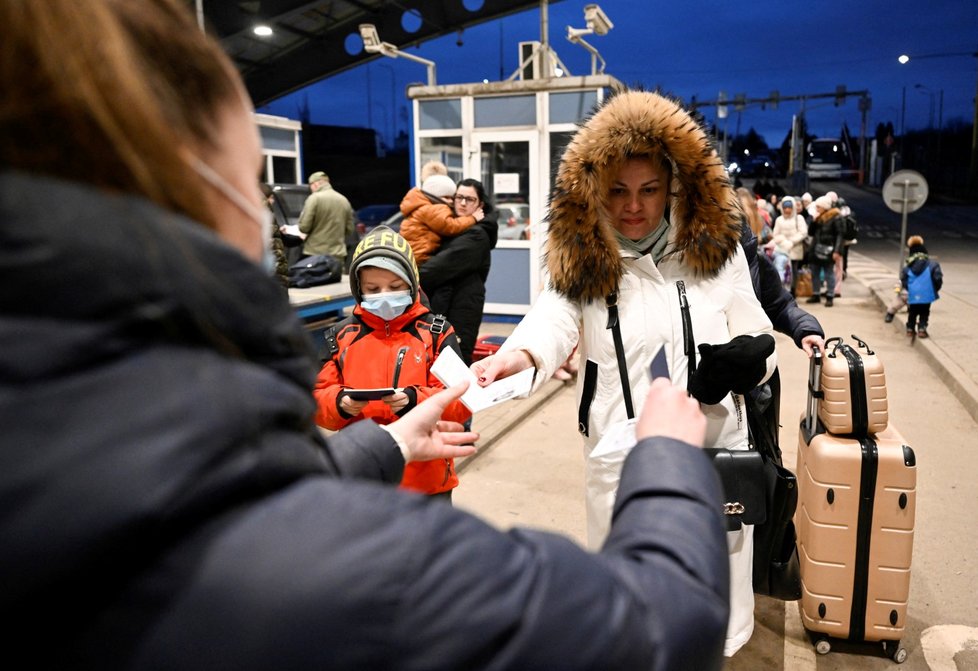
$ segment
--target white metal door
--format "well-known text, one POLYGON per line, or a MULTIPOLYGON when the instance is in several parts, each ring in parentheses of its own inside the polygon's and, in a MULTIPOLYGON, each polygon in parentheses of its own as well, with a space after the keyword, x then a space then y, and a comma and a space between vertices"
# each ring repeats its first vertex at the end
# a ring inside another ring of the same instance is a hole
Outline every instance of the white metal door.
POLYGON ((467 172, 481 181, 499 214, 499 236, 487 282, 486 314, 524 315, 540 289, 540 236, 536 235, 545 205, 548 175, 540 175, 539 138, 536 130, 473 132, 469 143, 467 172))

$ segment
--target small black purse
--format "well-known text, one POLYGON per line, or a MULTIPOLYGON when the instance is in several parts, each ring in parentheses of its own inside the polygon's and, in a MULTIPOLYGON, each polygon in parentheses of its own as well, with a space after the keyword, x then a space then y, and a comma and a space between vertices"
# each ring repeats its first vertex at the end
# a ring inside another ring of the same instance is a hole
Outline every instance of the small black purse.
POLYGON ((705 448, 704 452, 710 456, 721 482, 725 500, 723 510, 728 531, 738 530, 742 524, 761 525, 767 521, 767 464, 762 454, 754 450, 732 450, 720 448, 705 448))

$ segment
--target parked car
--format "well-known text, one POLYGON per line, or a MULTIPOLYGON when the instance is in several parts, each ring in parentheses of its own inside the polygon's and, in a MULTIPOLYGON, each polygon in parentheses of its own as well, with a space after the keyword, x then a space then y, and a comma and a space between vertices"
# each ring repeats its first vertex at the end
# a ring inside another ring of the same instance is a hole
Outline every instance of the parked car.
POLYGON ((355 211, 355 224, 359 238, 378 225, 382 223, 396 213, 399 213, 399 206, 395 204, 376 204, 364 206, 355 211))
POLYGON ((276 221, 280 228, 286 226, 297 226, 302 209, 307 198, 312 193, 308 185, 294 184, 267 184, 274 196, 272 208, 276 221))
POLYGON ((270 205, 275 218, 275 222, 282 232, 283 240, 286 250, 286 259, 290 266, 299 260, 302 254, 303 238, 298 229, 299 218, 306 199, 312 193, 308 185, 292 184, 268 184, 274 197, 270 205))
POLYGON ((524 240, 529 238, 529 205, 525 203, 507 202, 497 204, 495 208, 499 211, 498 226, 498 239, 524 240))

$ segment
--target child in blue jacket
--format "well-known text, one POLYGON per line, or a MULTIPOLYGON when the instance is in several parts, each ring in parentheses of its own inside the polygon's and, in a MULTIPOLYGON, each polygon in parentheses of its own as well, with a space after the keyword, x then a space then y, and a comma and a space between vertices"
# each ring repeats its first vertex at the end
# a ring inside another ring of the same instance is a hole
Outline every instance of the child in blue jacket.
POLYGON ((931 305, 938 297, 944 279, 940 263, 930 258, 921 236, 911 236, 908 240, 909 253, 900 275, 902 289, 906 292, 906 299, 908 307, 907 336, 913 336, 915 332, 919 338, 928 338, 928 325, 931 305))

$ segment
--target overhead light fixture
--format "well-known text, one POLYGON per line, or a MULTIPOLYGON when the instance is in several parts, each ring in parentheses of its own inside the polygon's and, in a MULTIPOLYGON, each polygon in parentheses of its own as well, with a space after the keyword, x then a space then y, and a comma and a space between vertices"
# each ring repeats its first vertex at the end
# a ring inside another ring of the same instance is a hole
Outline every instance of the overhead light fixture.
POLYGON ((903 54, 898 57, 898 62, 901 64, 905 64, 910 61, 910 57, 905 54, 903 54))
POLYGON ((268 37, 273 35, 273 30, 269 25, 260 24, 253 27, 253 33, 258 36, 263 37, 268 37))
POLYGON ((378 53, 389 58, 405 58, 423 64, 427 67, 428 79, 428 86, 436 86, 436 65, 434 61, 401 51, 393 44, 382 41, 374 24, 359 24, 359 32, 366 52, 373 54, 378 53))

